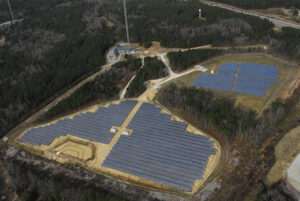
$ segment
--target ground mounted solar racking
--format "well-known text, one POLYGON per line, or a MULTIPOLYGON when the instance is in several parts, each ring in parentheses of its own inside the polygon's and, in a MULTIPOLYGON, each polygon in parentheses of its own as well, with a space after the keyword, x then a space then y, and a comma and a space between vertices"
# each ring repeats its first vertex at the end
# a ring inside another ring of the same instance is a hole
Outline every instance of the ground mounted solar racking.
POLYGON ((136 105, 137 101, 131 100, 126 100, 117 105, 118 104, 112 104, 107 107, 101 107, 95 112, 88 112, 77 115, 72 119, 66 118, 62 120, 59 120, 55 123, 41 127, 31 129, 24 133, 24 135, 19 138, 19 142, 23 142, 31 144, 38 146, 42 144, 45 145, 49 145, 54 139, 67 134, 79 137, 88 140, 108 144, 116 133, 110 132, 111 126, 120 126, 124 121, 135 105, 136 105))
POLYGON ((261 65, 257 64, 241 63, 239 68, 239 64, 230 63, 220 66, 217 75, 205 74, 196 77, 193 86, 219 90, 230 91, 260 96, 265 96, 265 91, 271 88, 271 85, 276 83, 278 78, 278 67, 272 66, 261 65), (236 82, 233 81, 236 76, 236 82))
POLYGON ((38 146, 42 144, 47 146, 51 144, 54 139, 68 134, 74 136, 93 142, 109 145, 116 134, 118 136, 117 140, 112 143, 111 147, 104 156, 102 162, 98 163, 98 167, 108 168, 164 185, 186 191, 191 191, 195 185, 195 181, 202 181, 208 164, 212 156, 216 154, 215 142, 206 136, 192 133, 187 131, 188 123, 171 120, 171 115, 161 112, 162 109, 150 103, 142 103, 137 105, 137 101, 127 100, 116 104, 111 104, 107 107, 99 107, 96 112, 87 112, 75 115, 73 118, 65 118, 51 124, 28 130, 17 141, 23 142, 38 146), (109 132, 112 127, 122 128, 130 131, 130 136, 109 132), (135 106, 139 106, 133 114, 124 126, 125 119, 129 117, 135 106))
POLYGON ((182 122, 172 121, 170 115, 161 113, 161 109, 151 104, 143 103, 128 125, 128 129, 134 130, 130 136, 121 136, 103 163, 102 166, 114 169, 174 187, 186 190, 191 191, 194 185, 195 179, 202 179, 209 157, 216 153, 216 149, 213 147, 214 143, 208 137, 186 132, 187 124, 182 122))

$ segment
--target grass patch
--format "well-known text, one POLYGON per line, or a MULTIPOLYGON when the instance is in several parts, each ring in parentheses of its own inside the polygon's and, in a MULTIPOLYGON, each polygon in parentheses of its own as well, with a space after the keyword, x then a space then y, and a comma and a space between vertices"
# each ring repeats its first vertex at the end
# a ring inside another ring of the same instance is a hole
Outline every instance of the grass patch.
POLYGON ((267 175, 265 183, 268 185, 271 185, 275 183, 286 176, 286 172, 289 166, 290 166, 294 159, 300 151, 300 146, 299 148, 300 140, 299 134, 300 130, 300 126, 298 126, 298 127, 291 130, 282 138, 276 146, 275 149, 276 162, 275 163, 267 175))
POLYGON ((177 79, 174 81, 177 85, 178 86, 183 87, 188 86, 192 86, 194 81, 196 77, 203 74, 203 72, 197 71, 195 72, 194 72, 187 74, 187 75, 177 79))
MULTIPOLYGON (((274 66, 278 66, 278 80, 276 84, 271 86, 271 89, 266 91, 266 93, 264 97, 257 96, 238 93, 216 90, 211 90, 219 97, 229 98, 230 99, 235 100, 235 105, 247 109, 251 109, 257 112, 260 112, 264 106, 271 97, 272 95, 284 80, 288 74, 292 66, 286 62, 283 61, 265 54, 235 54, 229 55, 221 56, 205 62, 201 64, 206 67, 210 70, 214 70, 217 72, 219 66, 223 64, 232 62, 237 63, 247 62, 248 63, 261 64, 274 66)), ((194 72, 181 77, 174 82, 179 86, 191 87, 197 75, 203 74, 200 72, 194 72)))

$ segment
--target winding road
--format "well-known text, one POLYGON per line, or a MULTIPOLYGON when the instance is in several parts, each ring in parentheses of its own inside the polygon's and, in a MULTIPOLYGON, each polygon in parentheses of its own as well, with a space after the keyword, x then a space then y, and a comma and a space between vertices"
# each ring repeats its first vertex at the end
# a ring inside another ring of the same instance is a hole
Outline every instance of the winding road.
POLYGON ((280 27, 292 27, 296 29, 300 29, 300 24, 293 23, 286 21, 278 19, 277 19, 263 15, 262 15, 248 11, 245 10, 240 8, 229 6, 229 5, 227 6, 223 4, 218 3, 210 1, 202 0, 199 1, 201 2, 208 5, 217 7, 229 10, 236 12, 245 14, 254 16, 259 17, 263 19, 267 19, 276 25, 280 27))

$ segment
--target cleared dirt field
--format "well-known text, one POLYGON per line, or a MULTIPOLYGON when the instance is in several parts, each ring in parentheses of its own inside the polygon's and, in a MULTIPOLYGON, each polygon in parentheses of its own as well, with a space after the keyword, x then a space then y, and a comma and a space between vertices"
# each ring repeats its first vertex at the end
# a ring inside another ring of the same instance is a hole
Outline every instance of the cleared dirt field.
POLYGON ((71 156, 77 158, 84 160, 88 160, 88 159, 92 158, 92 149, 88 146, 78 143, 70 141, 68 141, 63 144, 55 148, 55 151, 58 152, 71 156))
POLYGON ((276 145, 275 150, 276 162, 272 168, 267 176, 267 184, 271 185, 279 180, 283 178, 286 178, 286 172, 289 166, 290 166, 294 159, 300 151, 300 126, 294 129, 293 129, 287 133, 281 141, 276 145))
MULTIPOLYGON (((214 70, 217 72, 219 66, 226 63, 240 63, 244 62, 248 63, 259 64, 274 66, 278 66, 278 80, 276 84, 272 85, 271 89, 266 91, 266 93, 264 97, 257 96, 231 92, 216 90, 211 90, 214 92, 220 97, 225 97, 236 100, 236 105, 247 109, 251 109, 257 112, 261 112, 262 110, 266 108, 265 105, 270 103, 269 99, 275 100, 275 98, 279 96, 280 89, 286 84, 288 83, 288 77, 292 75, 292 71, 294 70, 293 66, 287 62, 265 54, 233 54, 229 55, 221 56, 205 62, 200 65, 204 66, 210 70, 214 70)), ((191 87, 196 77, 202 73, 198 72, 194 72, 173 81, 180 86, 184 86, 191 87)))
POLYGON ((299 86, 300 86, 300 68, 299 68, 294 71, 293 72, 289 79, 288 83, 281 89, 280 93, 280 97, 284 100, 285 100, 291 96, 296 88, 299 86))

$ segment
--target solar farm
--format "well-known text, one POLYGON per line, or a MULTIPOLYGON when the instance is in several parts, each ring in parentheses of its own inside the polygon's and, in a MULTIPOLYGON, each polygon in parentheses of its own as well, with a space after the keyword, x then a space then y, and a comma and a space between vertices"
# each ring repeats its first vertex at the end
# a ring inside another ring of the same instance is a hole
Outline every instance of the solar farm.
POLYGON ((193 86, 226 91, 231 91, 239 93, 248 94, 258 96, 264 96, 266 91, 271 88, 272 84, 276 84, 278 77, 278 67, 256 64, 243 63, 239 64, 235 63, 227 63, 219 67, 217 74, 204 74, 196 77, 194 81, 193 86))
POLYGON ((17 138, 17 142, 28 147, 41 150, 48 154, 52 153, 54 159, 61 162, 61 157, 65 157, 78 158, 82 161, 86 160, 86 165, 103 173, 123 178, 137 184, 176 190, 187 192, 196 191, 209 176, 217 163, 220 152, 218 143, 212 138, 204 134, 187 123, 173 116, 162 108, 150 103, 133 100, 125 100, 117 103, 113 103, 103 106, 99 106, 95 109, 82 112, 69 117, 65 117, 53 122, 28 129, 17 138), (95 153, 91 153, 92 148, 85 146, 90 142, 95 148, 95 153), (76 145, 76 140, 84 143, 76 145), (96 156, 92 159, 92 155, 96 156))

